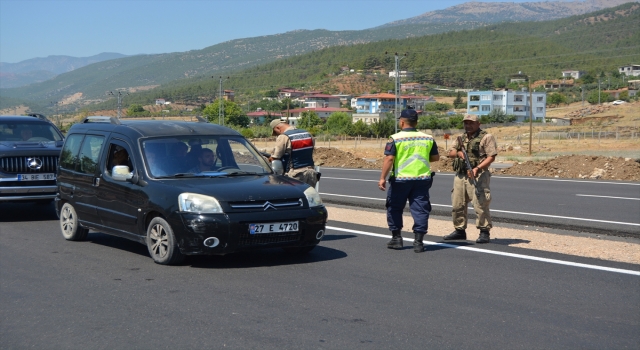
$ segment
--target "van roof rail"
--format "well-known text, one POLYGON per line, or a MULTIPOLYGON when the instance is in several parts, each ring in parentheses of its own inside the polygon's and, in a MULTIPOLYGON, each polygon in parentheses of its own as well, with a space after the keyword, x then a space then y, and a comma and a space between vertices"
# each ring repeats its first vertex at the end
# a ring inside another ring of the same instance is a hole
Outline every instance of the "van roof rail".
POLYGON ((103 116, 89 116, 84 119, 82 123, 108 123, 113 124, 120 125, 122 124, 119 119, 115 117, 103 116))
POLYGON ((42 114, 36 113, 29 113, 31 114, 27 114, 27 116, 35 117, 39 119, 46 120, 48 121, 48 118, 42 114))

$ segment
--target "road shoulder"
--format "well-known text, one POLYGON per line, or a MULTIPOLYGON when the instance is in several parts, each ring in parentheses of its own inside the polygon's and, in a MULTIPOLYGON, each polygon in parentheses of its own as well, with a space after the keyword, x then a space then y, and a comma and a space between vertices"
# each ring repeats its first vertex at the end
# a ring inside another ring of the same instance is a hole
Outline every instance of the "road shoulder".
MULTIPOLYGON (((495 223, 491 231, 491 244, 496 244, 521 248, 559 253, 564 254, 640 265, 640 239, 628 237, 617 237, 580 232, 543 228, 501 223, 495 223)), ((365 210, 351 207, 336 205, 327 205, 330 220, 345 222, 368 226, 387 227, 386 214, 383 210, 369 209, 365 210)), ((429 221, 429 235, 438 236, 444 236, 452 231, 451 222, 448 218, 432 216, 429 221)), ((411 233, 413 221, 410 215, 403 215, 404 227, 403 232, 411 233)), ((477 237, 478 231, 475 227, 467 228, 467 238, 474 241, 477 237)))

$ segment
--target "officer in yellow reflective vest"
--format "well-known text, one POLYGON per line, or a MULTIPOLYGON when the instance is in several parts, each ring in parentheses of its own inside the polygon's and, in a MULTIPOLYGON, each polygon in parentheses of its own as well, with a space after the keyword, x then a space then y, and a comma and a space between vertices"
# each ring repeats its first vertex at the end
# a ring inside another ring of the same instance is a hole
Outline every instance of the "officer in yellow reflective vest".
POLYGON ((378 186, 380 190, 386 190, 386 179, 389 174, 389 185, 386 202, 388 227, 392 233, 392 238, 386 246, 391 249, 403 249, 403 239, 401 233, 403 226, 402 216, 407 200, 409 201, 410 210, 414 221, 413 229, 414 235, 414 252, 419 253, 424 251, 423 238, 428 229, 428 220, 431 209, 429 194, 434 174, 431 170, 430 163, 439 160, 438 149, 433 137, 416 130, 418 115, 416 111, 412 109, 402 110, 398 121, 401 131, 390 137, 384 151, 385 156, 378 186))

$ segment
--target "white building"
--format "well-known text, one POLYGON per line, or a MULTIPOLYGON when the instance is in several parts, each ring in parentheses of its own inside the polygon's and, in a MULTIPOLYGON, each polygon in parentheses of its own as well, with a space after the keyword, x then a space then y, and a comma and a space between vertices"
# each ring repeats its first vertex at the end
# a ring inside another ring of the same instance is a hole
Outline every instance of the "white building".
MULTIPOLYGON (((505 114, 516 116, 516 121, 522 122, 529 119, 530 111, 530 93, 527 91, 514 91, 508 90, 506 91, 473 91, 467 93, 467 98, 468 104, 467 113, 481 116, 490 114, 492 110, 501 109, 505 114)), ((546 114, 546 92, 532 92, 533 119, 545 122, 546 114)))
POLYGON ((640 65, 629 65, 625 66, 619 67, 619 73, 621 74, 625 74, 628 76, 640 76, 640 65))
POLYGON ((574 70, 563 70, 562 72, 562 76, 563 78, 567 78, 580 79, 585 73, 584 71, 574 70))

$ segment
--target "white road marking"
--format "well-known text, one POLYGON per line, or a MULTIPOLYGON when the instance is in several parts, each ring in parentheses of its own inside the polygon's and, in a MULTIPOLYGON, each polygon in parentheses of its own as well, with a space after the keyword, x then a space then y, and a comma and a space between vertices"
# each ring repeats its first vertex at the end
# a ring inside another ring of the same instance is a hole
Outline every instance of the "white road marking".
MULTIPOLYGON (((640 183, 611 182, 605 181, 580 180, 566 179, 559 179, 528 177, 502 176, 500 175, 492 174, 492 178, 507 179, 518 179, 522 180, 543 181, 567 182, 584 183, 607 184, 619 185, 623 185, 640 186, 640 183)), ((333 168, 325 167, 322 169, 329 169, 349 171, 371 172, 375 172, 380 173, 381 170, 356 169, 338 168, 333 168)), ((439 176, 454 176, 455 174, 451 173, 437 172, 435 173, 439 176)), ((358 179, 358 181, 373 181, 371 180, 362 180, 358 179)), ((330 176, 325 178, 328 179, 332 179, 330 176)), ((334 179, 340 179, 339 177, 334 179)), ((325 177, 321 177, 324 179, 325 177)))
MULTIPOLYGON (((509 253, 465 246, 461 246, 450 244, 427 241, 424 241, 424 244, 464 250, 481 253, 491 254, 516 258, 550 263, 592 269, 640 276, 640 271, 613 268, 595 265, 578 263, 554 259, 543 258, 521 254, 509 253)), ((330 226, 326 226, 327 229, 376 237, 388 239, 392 236, 386 235, 369 232, 348 229, 330 226)), ((403 237, 404 241, 410 242, 414 241, 412 239, 403 237)))
POLYGON ((368 182, 376 182, 376 183, 380 180, 372 180, 358 179, 348 178, 330 177, 322 177, 322 179, 326 179, 345 180, 349 181, 368 182))
POLYGON ((634 198, 622 197, 606 196, 592 195, 580 194, 576 194, 576 196, 587 197, 607 198, 616 199, 636 200, 640 201, 640 198, 634 198))
MULTIPOLYGON (((593 222, 605 223, 625 225, 636 226, 640 227, 640 223, 632 223, 602 220, 582 218, 570 217, 562 216, 520 212, 491 209, 492 212, 497 212, 513 214, 529 216, 556 218, 571 220, 593 222)), ((323 195, 343 197, 362 199, 374 200, 379 201, 386 201, 386 198, 376 198, 356 196, 352 196, 336 194, 326 193, 320 193, 321 197, 323 195)), ((451 205, 444 205, 431 203, 432 206, 451 207, 451 205)), ((469 209, 473 209, 471 206, 469 209)))

